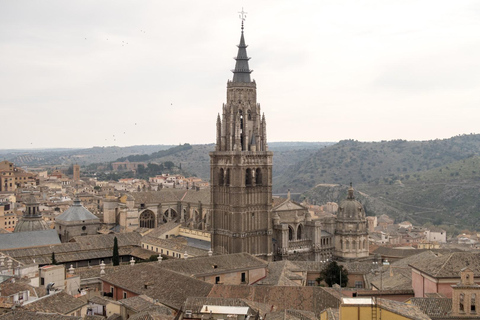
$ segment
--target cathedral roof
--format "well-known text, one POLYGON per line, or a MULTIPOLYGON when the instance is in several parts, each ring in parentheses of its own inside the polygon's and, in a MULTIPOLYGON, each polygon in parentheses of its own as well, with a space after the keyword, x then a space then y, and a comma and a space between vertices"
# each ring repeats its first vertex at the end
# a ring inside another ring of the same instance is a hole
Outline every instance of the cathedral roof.
POLYGON ((99 218, 93 214, 84 207, 81 204, 80 200, 76 199, 73 205, 55 219, 57 221, 77 221, 92 220, 96 219, 99 220, 99 218))
POLYGON ((250 73, 254 70, 250 70, 248 62, 249 58, 246 51, 247 46, 245 43, 243 29, 243 21, 242 24, 242 30, 241 34, 240 43, 238 46, 238 51, 236 59, 235 69, 231 71, 234 73, 233 82, 249 83, 251 82, 250 73))

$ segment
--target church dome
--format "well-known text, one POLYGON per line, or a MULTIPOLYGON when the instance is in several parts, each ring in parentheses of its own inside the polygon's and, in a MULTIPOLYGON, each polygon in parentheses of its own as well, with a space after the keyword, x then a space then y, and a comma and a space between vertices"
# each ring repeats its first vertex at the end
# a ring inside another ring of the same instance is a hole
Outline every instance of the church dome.
POLYGON ((338 218, 347 219, 361 219, 365 218, 365 214, 363 206, 359 201, 355 200, 354 194, 354 190, 352 186, 349 187, 347 199, 343 200, 339 205, 338 210, 338 215, 337 213, 338 218))
POLYGON ((99 220, 99 218, 93 214, 88 210, 84 207, 81 204, 80 200, 76 199, 75 198, 74 203, 74 204, 63 213, 55 218, 56 221, 63 221, 68 222, 75 221, 96 220, 94 219, 99 220))
POLYGON ((26 199, 25 202, 26 208, 23 216, 20 220, 15 227, 13 232, 25 232, 46 230, 49 228, 46 222, 43 218, 39 209, 39 203, 36 199, 32 192, 26 199))

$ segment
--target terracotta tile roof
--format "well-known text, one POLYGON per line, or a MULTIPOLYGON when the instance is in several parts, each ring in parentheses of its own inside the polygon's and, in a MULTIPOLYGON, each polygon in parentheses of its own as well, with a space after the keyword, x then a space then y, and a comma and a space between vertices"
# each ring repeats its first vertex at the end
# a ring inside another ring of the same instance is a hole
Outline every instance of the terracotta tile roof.
POLYGON ((285 261, 277 261, 268 263, 268 272, 266 277, 255 283, 255 285, 269 285, 292 286, 300 286, 303 285, 292 280, 304 280, 306 278, 292 272, 293 270, 297 270, 300 268, 293 263, 289 261, 283 260, 285 261))
POLYGON ((15 294, 20 292, 29 291, 31 295, 35 295, 35 291, 34 288, 27 283, 17 281, 12 283, 11 281, 5 281, 0 284, 0 288, 1 296, 7 297, 15 294))
POLYGON ((25 310, 32 311, 50 313, 55 313, 66 314, 74 311, 78 309, 87 304, 87 303, 84 299, 76 298, 68 294, 63 291, 51 294, 38 299, 31 302, 24 303, 23 307, 25 310))
POLYGON ((451 277, 455 278, 459 277, 460 270, 465 267, 470 267, 474 273, 474 277, 480 277, 480 255, 476 253, 464 252, 455 252, 445 255, 436 257, 436 256, 413 262, 409 265, 414 268, 423 272, 433 277, 442 278, 451 277))
POLYGON ((124 299, 117 301, 129 309, 135 312, 147 311, 152 311, 163 314, 168 315, 173 315, 173 310, 165 306, 158 304, 154 303, 152 299, 143 295, 139 295, 141 296, 136 296, 124 299))
POLYGON ((178 223, 172 221, 161 225, 156 228, 152 229, 148 229, 151 230, 143 235, 146 236, 156 238, 160 237, 171 230, 181 225, 182 224, 178 223))
POLYGON ((416 306, 424 313, 431 317, 445 316, 452 311, 452 299, 448 298, 410 298, 409 300, 412 304, 416 306))
POLYGON ((396 301, 386 299, 382 299, 378 298, 376 303, 382 308, 396 314, 401 315, 409 319, 422 320, 431 320, 431 318, 421 311, 418 307, 404 303, 396 301))
POLYGON ((133 315, 128 318, 130 320, 172 320, 176 317, 173 315, 167 315, 153 311, 144 311, 133 315))
POLYGON ((194 275, 205 275, 214 273, 217 274, 228 272, 235 270, 240 270, 256 268, 267 268, 267 262, 247 253, 237 253, 235 254, 217 255, 202 257, 193 257, 185 260, 183 259, 170 259, 161 263, 160 267, 191 276, 194 275))
POLYGON ((271 305, 275 310, 296 309, 313 312, 318 316, 322 310, 330 307, 334 307, 338 306, 339 302, 338 298, 333 295, 322 287, 315 286, 307 287, 285 286, 264 286, 216 285, 208 296, 210 297, 239 298, 265 303, 271 305))
POLYGON ((16 309, 16 310, 1 315, 0 320, 81 320, 82 317, 71 316, 67 316, 58 314, 48 313, 35 312, 20 310, 16 309))
POLYGON ((212 289, 213 285, 181 274, 161 267, 167 261, 160 263, 147 263, 137 264, 128 268, 122 268, 117 271, 105 276, 101 278, 101 280, 140 295, 143 294, 153 299, 157 299, 161 303, 176 310, 179 310, 188 296, 207 296, 212 289))

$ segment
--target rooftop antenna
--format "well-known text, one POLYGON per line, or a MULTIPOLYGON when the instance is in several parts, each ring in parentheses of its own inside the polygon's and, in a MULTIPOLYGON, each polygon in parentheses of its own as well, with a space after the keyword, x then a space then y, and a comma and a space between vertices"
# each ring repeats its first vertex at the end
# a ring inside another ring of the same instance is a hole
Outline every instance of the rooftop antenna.
POLYGON ((242 33, 244 29, 244 22, 247 16, 247 12, 244 11, 242 6, 242 11, 237 13, 239 13, 239 17, 242 21, 241 26, 242 33))

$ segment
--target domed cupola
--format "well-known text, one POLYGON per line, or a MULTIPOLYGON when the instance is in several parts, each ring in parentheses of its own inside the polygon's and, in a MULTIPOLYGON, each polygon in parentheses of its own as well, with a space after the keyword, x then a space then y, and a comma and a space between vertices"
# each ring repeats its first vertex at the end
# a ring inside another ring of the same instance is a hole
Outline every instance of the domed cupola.
POLYGON ((361 203, 355 200, 354 194, 354 190, 351 183, 348 190, 348 194, 347 199, 343 200, 340 204, 338 209, 338 213, 337 217, 343 219, 350 219, 357 220, 365 218, 365 214, 364 209, 361 203))
POLYGON ((48 226, 46 222, 43 218, 39 209, 39 203, 32 192, 25 200, 25 210, 24 214, 22 218, 15 227, 14 232, 27 232, 34 231, 47 230, 48 226))
POLYGON ((347 198, 339 204, 335 227, 335 256, 340 260, 345 261, 349 261, 367 258, 369 254, 368 247, 368 234, 365 213, 364 209, 361 203, 356 200, 355 201, 353 185, 351 183, 348 192, 347 198))

